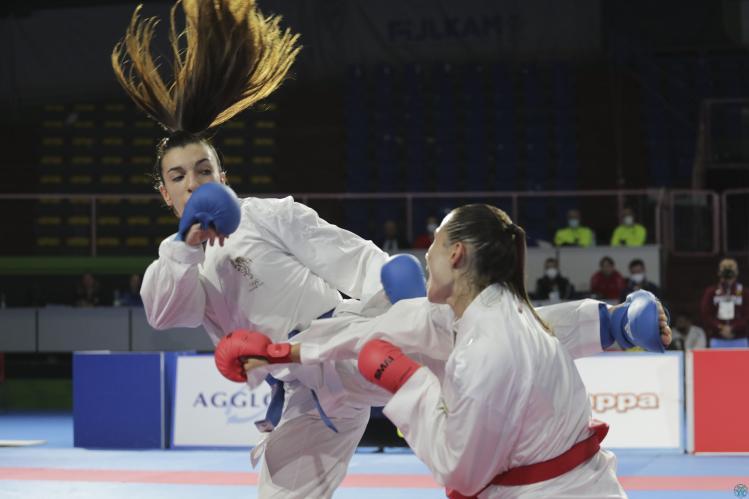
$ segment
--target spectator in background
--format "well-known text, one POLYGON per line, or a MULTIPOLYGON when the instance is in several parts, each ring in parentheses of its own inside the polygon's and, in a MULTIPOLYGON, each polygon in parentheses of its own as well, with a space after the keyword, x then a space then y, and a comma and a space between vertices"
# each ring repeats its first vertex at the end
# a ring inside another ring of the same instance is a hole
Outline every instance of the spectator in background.
POLYGON ((380 245, 380 248, 387 253, 392 254, 402 250, 408 249, 410 246, 406 240, 401 234, 395 221, 391 220, 387 220, 384 224, 383 228, 384 230, 384 237, 380 245))
POLYGON ((438 219, 434 216, 428 216, 426 220, 425 232, 416 237, 413 244, 413 249, 428 249, 432 243, 434 239, 434 234, 438 225, 438 219))
POLYGON ((100 305, 100 286, 98 282, 91 273, 85 273, 82 276, 77 286, 75 304, 76 307, 95 307, 100 305))
POLYGON ((612 235, 611 242, 611 246, 641 246, 645 244, 647 239, 647 229, 642 225, 635 222, 633 210, 627 207, 622 210, 622 223, 616 227, 612 235))
POLYGON ((141 276, 138 274, 132 274, 129 278, 128 289, 118 296, 115 296, 115 306, 138 307, 144 307, 140 293, 141 281, 141 276))
POLYGON ((654 283, 647 279, 644 261, 640 259, 633 259, 629 264, 629 277, 626 282, 626 285, 619 298, 622 303, 631 292, 643 289, 652 293, 658 298, 662 298, 660 288, 654 283))
POLYGON ((667 349, 672 350, 691 350, 697 348, 707 348, 707 337, 703 329, 692 324, 691 318, 686 313, 680 313, 676 315, 675 325, 672 329, 673 340, 667 349))
POLYGON ((614 260, 608 256, 604 256, 599 263, 599 270, 591 276, 590 286, 591 292, 594 298, 606 301, 618 301, 626 284, 620 273, 616 270, 614 260))
POLYGON ((726 258, 720 261, 718 271, 719 283, 705 289, 701 302, 701 311, 703 323, 709 337, 729 340, 747 337, 747 319, 749 315, 749 298, 746 294, 742 284, 737 281, 738 267, 736 260, 726 258))
POLYGON ((538 279, 536 285, 536 290, 534 298, 537 300, 547 300, 556 302, 563 300, 569 300, 573 298, 574 292, 574 288, 570 282, 559 273, 558 264, 556 258, 546 258, 544 265, 544 276, 538 279))
POLYGON ((568 211, 567 216, 568 227, 558 229, 555 235, 554 242, 555 246, 574 246, 587 247, 595 245, 595 233, 589 228, 581 225, 579 210, 573 209, 568 211))

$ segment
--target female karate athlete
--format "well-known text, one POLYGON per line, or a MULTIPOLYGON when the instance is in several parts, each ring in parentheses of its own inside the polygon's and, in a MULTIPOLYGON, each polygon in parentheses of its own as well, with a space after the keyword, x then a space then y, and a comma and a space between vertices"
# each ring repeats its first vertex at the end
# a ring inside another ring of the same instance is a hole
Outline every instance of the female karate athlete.
MULTIPOLYGON (((162 81, 148 48, 156 21, 138 19, 137 10, 123 42, 113 52, 114 72, 134 102, 169 131, 157 150, 156 174, 159 189, 166 203, 181 219, 179 233, 162 241, 158 258, 146 271, 142 291, 149 324, 157 328, 204 326, 215 343, 227 332, 238 328, 259 329, 276 341, 284 341, 291 331, 305 328, 313 319, 330 312, 340 313, 351 304, 343 301, 338 289, 355 298, 377 297, 381 267, 388 257, 373 244, 321 220, 314 211, 289 199, 242 199, 237 229, 229 239, 214 227, 193 223, 194 215, 207 211, 220 219, 223 206, 208 195, 196 206, 197 194, 226 181, 217 154, 207 138, 209 131, 272 92, 281 82, 297 52, 295 37, 278 29, 278 18, 264 18, 250 1, 199 2, 186 0, 182 5, 187 21, 184 53, 180 48, 176 29, 172 29, 174 84, 162 81)), ((285 401, 282 418, 258 450, 265 451, 259 486, 260 497, 329 497, 339 484, 368 420, 370 402, 359 404, 346 396, 342 379, 360 377, 350 362, 307 366, 272 366, 269 371, 285 382, 285 401)))
POLYGON ((615 456, 598 446, 606 432, 605 425, 592 423, 590 405, 585 388, 570 356, 528 301, 524 285, 525 233, 501 209, 476 203, 458 208, 445 217, 426 256, 429 270, 428 298, 431 302, 448 304, 453 313, 454 344, 446 364, 442 381, 391 343, 377 339, 366 344, 359 354, 359 367, 365 378, 395 394, 384 408, 384 414, 400 428, 412 449, 429 467, 438 481, 446 486, 451 497, 507 498, 512 497, 626 497, 615 476, 615 456))
MULTIPOLYGON (((160 245, 159 256, 146 270, 141 291, 148 321, 155 329, 204 326, 214 343, 235 328, 257 328, 278 341, 287 339, 290 332, 307 326, 310 321, 339 307, 344 303, 339 290, 356 299, 373 295, 380 289, 379 274, 387 255, 370 242, 323 221, 314 211, 290 199, 247 198, 239 202, 238 227, 227 240, 218 229, 220 223, 204 227, 198 222, 206 212, 217 222, 225 215, 220 188, 215 199, 208 187, 226 183, 217 153, 208 138, 213 129, 274 91, 280 85, 299 50, 296 36, 279 28, 279 17, 264 17, 250 0, 217 1, 185 0, 180 4, 186 20, 186 31, 178 37, 175 25, 179 2, 172 10, 173 81, 163 81, 149 48, 157 20, 140 18, 137 9, 122 42, 115 47, 111 58, 116 76, 134 102, 167 130, 167 136, 158 144, 155 177, 164 201, 181 218, 179 234, 167 237, 160 245)), ((337 374, 333 365, 280 367, 272 371, 275 377, 284 381, 285 401, 283 415, 266 442, 259 487, 259 497, 310 498, 329 497, 345 475, 347 465, 367 424, 370 406, 334 405, 337 374)))

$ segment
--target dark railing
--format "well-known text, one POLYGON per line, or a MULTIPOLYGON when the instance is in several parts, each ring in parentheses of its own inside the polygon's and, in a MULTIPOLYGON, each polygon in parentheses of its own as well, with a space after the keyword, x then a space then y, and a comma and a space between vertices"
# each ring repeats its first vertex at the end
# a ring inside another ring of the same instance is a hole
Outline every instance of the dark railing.
MULTIPOLYGON (((573 200, 578 203, 591 198, 601 198, 607 206, 616 207, 616 213, 605 213, 607 219, 618 220, 621 209, 631 203, 632 199, 647 200, 647 208, 640 211, 641 216, 647 216, 651 236, 650 241, 663 247, 671 253, 683 255, 716 255, 722 250, 733 252, 740 251, 749 252, 749 242, 737 248, 730 246, 728 217, 727 208, 730 200, 749 195, 749 190, 738 190, 726 191, 722 197, 711 191, 651 189, 633 190, 539 191, 430 192, 374 193, 293 193, 295 200, 307 204, 325 200, 339 201, 366 200, 373 201, 402 201, 405 215, 405 232, 412 241, 415 232, 414 219, 414 208, 415 204, 433 200, 448 199, 452 202, 466 203, 472 200, 489 200, 493 202, 500 202, 509 207, 511 217, 523 224, 523 205, 537 199, 573 200)), ((0 201, 24 200, 29 201, 49 199, 88 200, 90 204, 90 256, 97 256, 97 213, 99 201, 107 199, 159 199, 158 194, 0 194, 0 201)), ((262 194, 261 197, 279 197, 287 194, 262 194)), ((744 212, 742 218, 745 225, 747 218, 744 212)))

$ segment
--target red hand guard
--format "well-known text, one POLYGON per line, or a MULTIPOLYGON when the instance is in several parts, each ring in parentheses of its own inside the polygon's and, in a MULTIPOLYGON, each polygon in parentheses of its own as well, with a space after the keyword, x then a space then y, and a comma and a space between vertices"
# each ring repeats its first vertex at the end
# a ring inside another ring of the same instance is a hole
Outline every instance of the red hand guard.
POLYGON ((386 341, 377 339, 367 342, 358 355, 358 368, 362 375, 369 381, 393 393, 397 391, 413 374, 413 373, 422 366, 403 353, 400 348, 386 341))
POLYGON ((222 338, 216 348, 214 355, 216 366, 223 376, 233 381, 240 382, 245 382, 247 378, 243 365, 244 359, 248 357, 257 357, 265 359, 270 363, 291 363, 291 351, 290 344, 286 343, 273 344, 267 336, 258 332, 243 330, 235 330, 222 338))

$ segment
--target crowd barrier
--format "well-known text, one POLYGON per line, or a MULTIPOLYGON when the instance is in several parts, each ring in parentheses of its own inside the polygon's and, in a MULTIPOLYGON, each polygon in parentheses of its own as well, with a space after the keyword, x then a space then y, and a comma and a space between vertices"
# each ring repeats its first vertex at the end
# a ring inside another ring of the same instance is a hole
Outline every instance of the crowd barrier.
MULTIPOLYGON (((257 444, 261 437, 253 422, 264 418, 271 392, 265 383, 251 391, 247 385, 230 382, 219 374, 210 355, 148 353, 123 354, 95 352, 75 354, 74 391, 75 446, 98 448, 142 448, 247 447, 257 444), (116 422, 117 432, 112 432, 112 421, 116 422)), ((683 356, 681 352, 670 352, 664 355, 641 353, 607 353, 575 361, 589 394, 594 417, 612 425, 603 446, 616 449, 643 449, 680 452, 684 450, 683 356)))
MULTIPOLYGON (((42 308, 14 308, 0 309, 0 352, 69 352, 87 350, 137 351, 182 351, 186 350, 205 351, 212 350, 213 346, 203 328, 181 328, 159 331, 149 327, 142 308, 116 307, 78 308, 62 306, 50 306, 42 308)), ((543 276, 545 259, 552 257, 559 259, 561 274, 569 279, 578 291, 588 290, 590 277, 598 270, 598 261, 604 256, 611 256, 618 264, 619 270, 625 275, 628 262, 637 257, 645 262, 649 279, 660 285, 660 247, 656 245, 635 248, 602 246, 590 248, 529 248, 527 258, 527 288, 531 293, 535 288, 536 280, 543 276)), ((412 250, 413 254, 424 264, 425 250, 412 250)))

